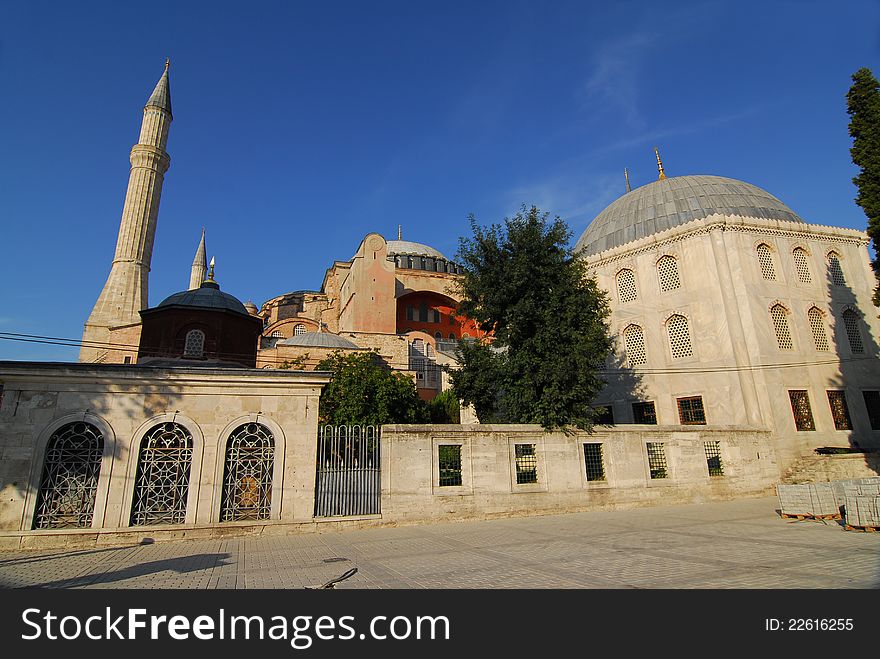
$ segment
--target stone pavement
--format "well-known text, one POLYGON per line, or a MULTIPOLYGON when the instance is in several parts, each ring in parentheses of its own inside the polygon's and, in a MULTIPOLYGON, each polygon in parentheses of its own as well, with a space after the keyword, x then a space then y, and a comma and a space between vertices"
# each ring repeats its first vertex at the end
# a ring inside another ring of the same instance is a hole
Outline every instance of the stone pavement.
POLYGON ((880 588, 880 533, 847 532, 836 522, 798 521, 779 518, 775 496, 755 499, 598 512, 295 535, 206 540, 175 541, 136 546, 82 550, 0 553, 0 587, 105 588, 298 588, 320 584, 357 565, 358 573, 338 587, 342 588, 880 588))

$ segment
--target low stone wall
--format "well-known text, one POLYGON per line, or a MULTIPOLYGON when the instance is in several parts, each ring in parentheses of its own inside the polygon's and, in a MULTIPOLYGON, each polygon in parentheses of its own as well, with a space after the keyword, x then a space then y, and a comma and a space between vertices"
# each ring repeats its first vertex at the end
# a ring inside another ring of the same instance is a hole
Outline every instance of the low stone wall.
POLYGON ((802 457, 786 471, 781 480, 784 483, 801 483, 824 482, 875 477, 880 475, 880 452, 873 453, 851 453, 822 455, 814 454, 802 457))

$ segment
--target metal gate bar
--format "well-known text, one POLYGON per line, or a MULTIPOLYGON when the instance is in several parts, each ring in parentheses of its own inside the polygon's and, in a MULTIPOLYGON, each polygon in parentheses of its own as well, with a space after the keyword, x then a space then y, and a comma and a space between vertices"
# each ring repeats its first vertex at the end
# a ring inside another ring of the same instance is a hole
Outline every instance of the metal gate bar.
POLYGON ((322 517, 379 514, 381 497, 380 484, 380 434, 378 426, 347 425, 336 426, 329 425, 319 428, 317 454, 315 502, 315 517, 322 517))

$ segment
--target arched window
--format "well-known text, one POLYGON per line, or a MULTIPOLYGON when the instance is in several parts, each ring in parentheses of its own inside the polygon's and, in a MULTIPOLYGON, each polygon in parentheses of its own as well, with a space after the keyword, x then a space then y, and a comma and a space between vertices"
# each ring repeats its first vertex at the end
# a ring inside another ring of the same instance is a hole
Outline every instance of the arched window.
POLYGON ((634 300, 638 297, 634 272, 629 269, 623 269, 618 272, 616 277, 619 297, 621 303, 629 302, 634 300))
POLYGON ((274 437, 267 427, 257 423, 247 423, 236 428, 227 439, 220 521, 257 520, 270 518, 274 459, 274 437))
POLYGON ((192 436, 187 429, 177 423, 167 422, 153 427, 143 437, 140 448, 131 519, 131 525, 170 524, 182 524, 185 520, 193 446, 192 436))
POLYGON ((442 333, 438 331, 434 333, 434 338, 438 340, 442 340, 443 338, 442 333))
POLYGON ((306 329, 305 325, 301 324, 297 324, 294 328, 294 336, 298 336, 306 334, 306 329))
POLYGON ((771 251, 767 244, 762 243, 757 246, 756 250, 762 275, 765 280, 775 280, 776 278, 771 251))
POLYGON ((63 426, 52 434, 47 444, 33 524, 34 529, 78 527, 91 527, 103 449, 103 436, 95 426, 84 422, 74 422, 63 426))
POLYGON ((851 309, 847 309, 842 315, 844 325, 850 348, 853 353, 863 353, 864 349, 862 341, 861 334, 859 327, 860 321, 858 315, 851 309))
POLYGON ((449 334, 449 339, 452 340, 456 340, 456 336, 454 332, 449 334))
POLYGON ((676 259, 672 256, 666 255, 659 259, 657 263, 657 268, 659 277, 660 291, 669 291, 677 289, 681 287, 676 259))
POLYGON ((284 334, 281 330, 276 330, 272 332, 270 336, 273 338, 284 338, 284 334))
POLYGON ((833 251, 828 253, 827 257, 828 265, 828 276, 833 284, 841 286, 846 285, 846 281, 842 269, 839 255, 833 251))
POLYGON ((627 327, 623 332, 626 357, 630 366, 637 366, 646 363, 646 354, 643 330, 640 326, 633 324, 627 327))
POLYGON ((688 322, 687 318, 681 315, 673 315, 667 321, 667 329, 671 350, 672 357, 676 359, 680 358, 689 357, 693 355, 688 322))
POLYGON ((806 251, 802 248, 799 247, 794 249, 792 253, 798 277, 801 283, 811 283, 812 279, 810 269, 808 263, 808 256, 806 251))
POLYGON ((184 353, 184 357, 200 358, 204 356, 205 333, 202 330, 194 329, 187 332, 185 339, 184 353))
POLYGON ((808 311, 808 319, 813 337, 816 350, 824 352, 829 351, 829 347, 823 314, 817 307, 811 307, 808 311))
POLYGON ((776 304, 771 308, 770 313, 779 349, 786 350, 793 350, 793 345, 787 317, 788 311, 780 304, 776 304))

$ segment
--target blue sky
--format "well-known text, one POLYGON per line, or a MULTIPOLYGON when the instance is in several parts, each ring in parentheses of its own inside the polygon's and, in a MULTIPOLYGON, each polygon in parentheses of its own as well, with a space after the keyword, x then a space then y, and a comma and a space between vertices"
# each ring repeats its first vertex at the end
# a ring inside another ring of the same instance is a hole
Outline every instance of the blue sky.
MULTIPOLYGON (((623 168, 628 166, 634 186, 657 179, 652 147, 660 146, 667 175, 712 174, 739 178, 769 190, 809 222, 864 229, 865 217, 854 201, 845 98, 852 72, 865 65, 880 77, 880 2, 379 2, 152 2, 6 2, 0 23, 0 223, 0 331, 77 338, 110 269, 129 170, 128 153, 137 138, 144 104, 170 56, 174 118, 168 148, 173 163, 165 179, 150 279, 151 305, 187 286, 193 254, 203 225, 222 289, 258 303, 287 291, 318 287, 331 261, 350 258, 367 231, 393 238, 400 223, 405 236, 453 256, 472 212, 482 224, 499 221, 525 202, 564 217, 577 238, 592 218, 624 191, 623 168)), ((75 360, 76 349, 0 340, 0 359, 75 360)))

